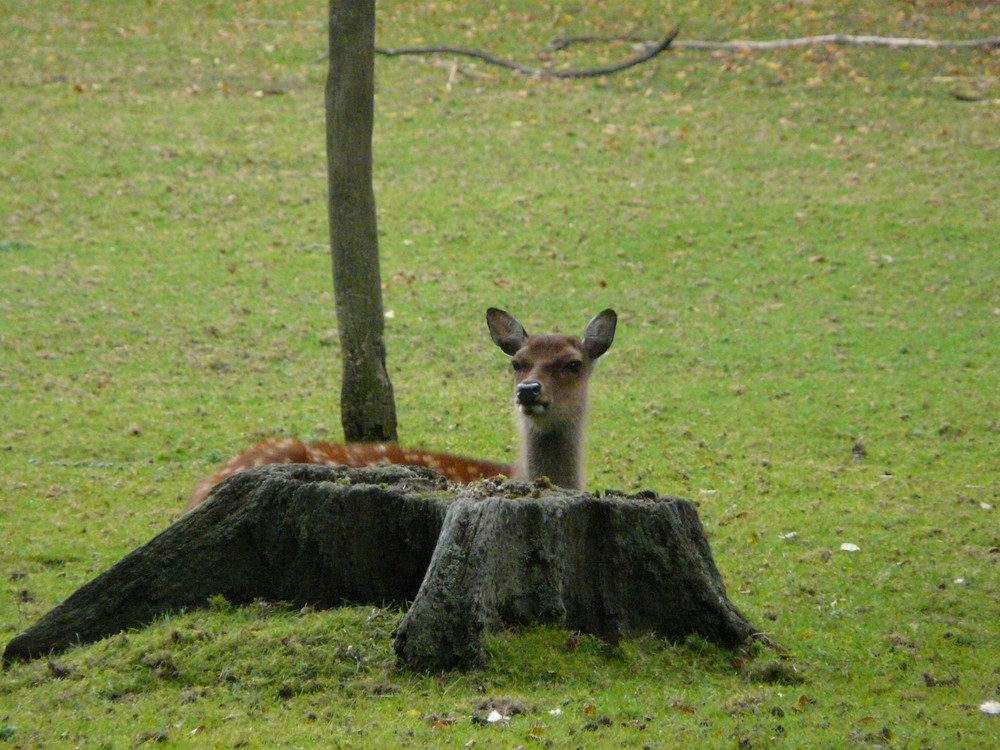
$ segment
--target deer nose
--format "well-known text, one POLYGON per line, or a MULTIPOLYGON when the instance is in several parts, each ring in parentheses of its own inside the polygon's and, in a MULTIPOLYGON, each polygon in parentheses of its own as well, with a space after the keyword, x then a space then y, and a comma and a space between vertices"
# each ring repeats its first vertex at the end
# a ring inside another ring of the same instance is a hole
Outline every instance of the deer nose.
POLYGON ((535 404, 539 401, 541 395, 542 387, 541 383, 537 381, 526 381, 516 385, 516 397, 519 404, 527 406, 535 404))

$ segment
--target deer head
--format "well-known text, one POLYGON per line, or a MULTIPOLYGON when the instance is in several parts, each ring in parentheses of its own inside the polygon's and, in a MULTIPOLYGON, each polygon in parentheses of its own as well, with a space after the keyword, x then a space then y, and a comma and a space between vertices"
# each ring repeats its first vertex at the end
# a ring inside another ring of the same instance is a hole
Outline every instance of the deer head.
POLYGON ((515 469, 515 477, 530 479, 546 476, 556 485, 579 489, 584 485, 582 467, 583 439, 588 399, 588 382, 596 360, 611 347, 618 317, 612 309, 603 310, 588 324, 582 340, 572 336, 557 334, 530 336, 515 318, 503 310, 491 308, 487 312, 487 324, 495 344, 510 357, 515 377, 515 400, 522 436, 520 460, 515 469))

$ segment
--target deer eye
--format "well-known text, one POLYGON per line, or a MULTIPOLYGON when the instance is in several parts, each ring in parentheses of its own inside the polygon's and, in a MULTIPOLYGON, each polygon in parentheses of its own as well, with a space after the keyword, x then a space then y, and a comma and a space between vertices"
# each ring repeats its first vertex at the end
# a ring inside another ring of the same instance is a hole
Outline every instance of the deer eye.
POLYGON ((523 363, 515 360, 511 360, 511 366, 512 370, 516 373, 522 371, 524 367, 523 363))
POLYGON ((579 373, 582 369, 582 362, 578 360, 568 362, 565 366, 565 369, 569 372, 574 374, 579 373))

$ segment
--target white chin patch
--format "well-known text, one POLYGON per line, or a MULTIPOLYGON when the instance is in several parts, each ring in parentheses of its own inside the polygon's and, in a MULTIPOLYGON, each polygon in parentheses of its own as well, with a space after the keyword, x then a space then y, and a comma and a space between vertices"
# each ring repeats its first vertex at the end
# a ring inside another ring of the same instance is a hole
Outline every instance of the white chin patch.
POLYGON ((543 416, 548 408, 542 404, 533 404, 531 405, 518 405, 522 413, 528 416, 543 416))

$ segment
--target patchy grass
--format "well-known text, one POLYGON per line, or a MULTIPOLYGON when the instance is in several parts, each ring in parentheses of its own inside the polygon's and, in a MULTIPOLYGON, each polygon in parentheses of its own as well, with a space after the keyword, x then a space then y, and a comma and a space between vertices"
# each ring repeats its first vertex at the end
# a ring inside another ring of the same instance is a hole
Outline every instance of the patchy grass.
MULTIPOLYGON (((483 309, 502 305, 533 329, 579 329, 605 305, 620 311, 619 337, 596 377, 588 471, 592 487, 651 488, 696 499, 733 600, 792 653, 788 662, 641 639, 614 649, 550 629, 498 637, 483 672, 429 676, 396 672, 389 645, 398 613, 360 608, 307 614, 266 605, 178 614, 147 628, 0 675, 0 739, 13 747, 123 747, 155 741, 195 746, 484 747, 987 747, 999 729, 977 706, 1000 692, 998 389, 1000 305, 996 224, 998 58, 995 52, 824 47, 754 54, 677 51, 618 77, 578 82, 532 81, 467 61, 379 59, 376 158, 389 354, 406 443, 500 459, 511 457, 506 370, 485 332, 483 309), (483 723, 494 707, 510 722, 483 723)), ((284 2, 215 3, 182 12, 168 4, 14 2, 1 17, 0 244, 0 577, 0 635, 8 638, 177 516, 193 483, 231 453, 264 434, 338 440, 338 350, 326 252, 322 10, 284 2)), ((632 54, 627 45, 581 45, 551 61, 538 56, 552 35, 630 32, 656 37, 678 20, 687 38, 765 38, 837 31, 954 38, 995 35, 1000 17, 991 4, 859 1, 827 3, 470 4, 379 3, 380 45, 459 43, 538 64, 589 66, 632 54)))

